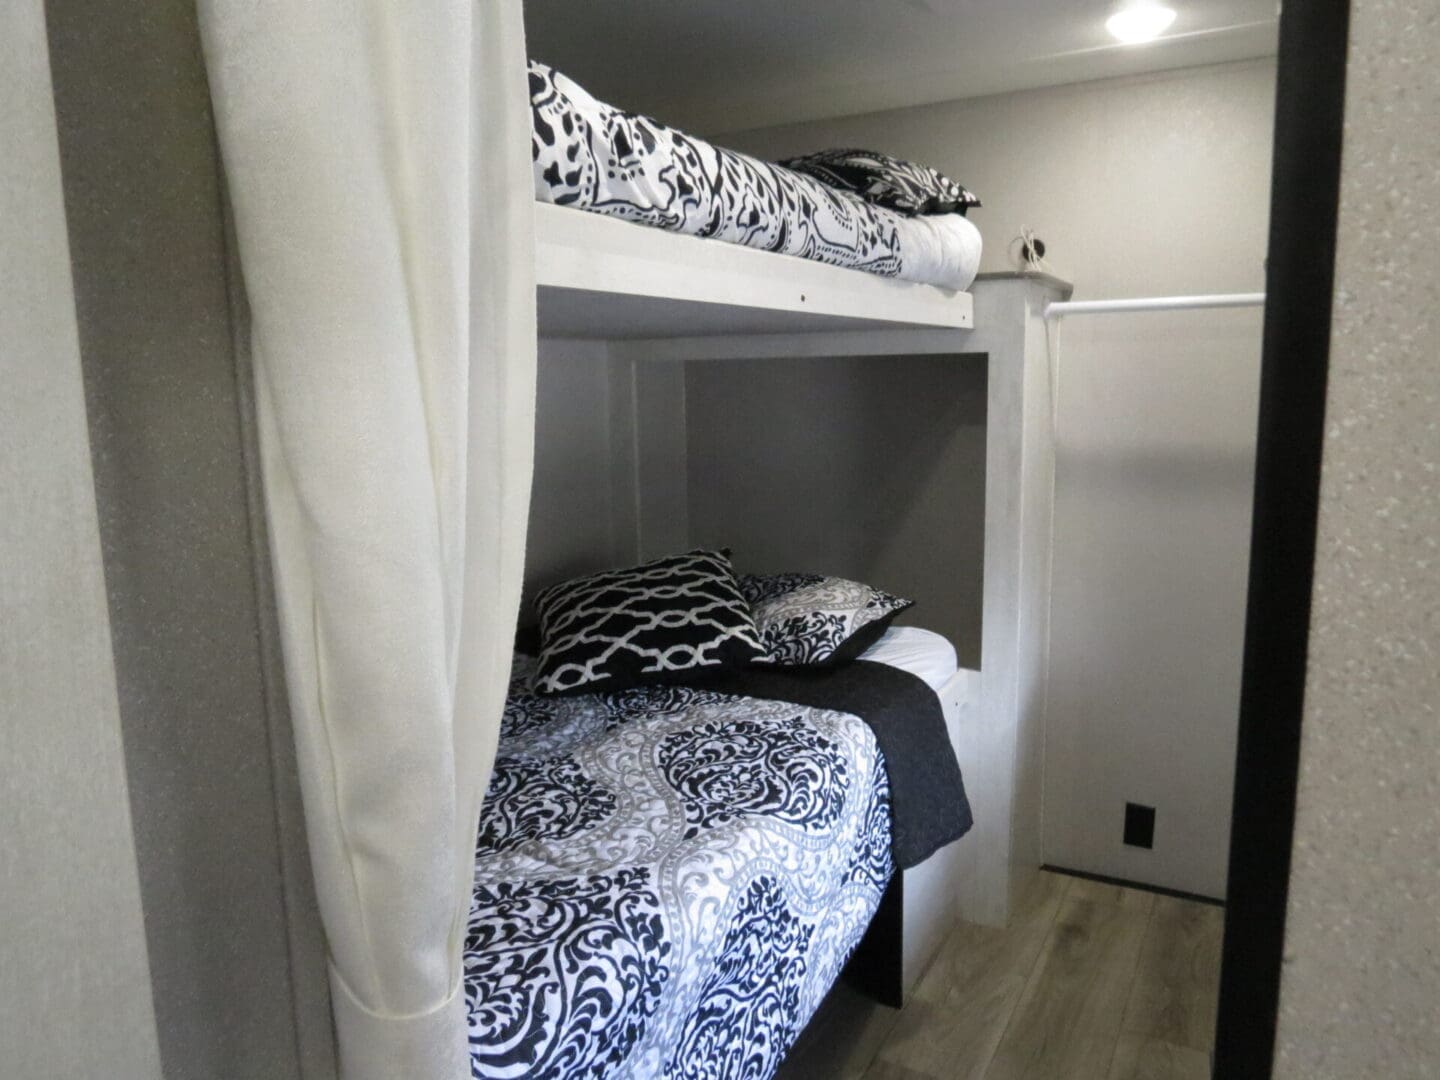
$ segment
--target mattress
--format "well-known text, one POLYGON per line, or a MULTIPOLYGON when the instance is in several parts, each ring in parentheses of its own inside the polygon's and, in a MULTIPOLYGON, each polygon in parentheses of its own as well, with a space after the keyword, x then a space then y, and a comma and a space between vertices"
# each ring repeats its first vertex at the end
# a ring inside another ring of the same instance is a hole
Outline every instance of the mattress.
POLYGON ((464 950, 473 1076, 482 1078, 559 1077, 769 1078, 864 934, 892 872, 889 780, 872 731, 859 717, 842 712, 683 687, 653 687, 611 694, 540 698, 528 691, 533 660, 517 656, 494 772, 481 817, 473 895, 464 950))
POLYGON ((861 655, 861 659, 886 664, 917 676, 938 693, 958 670, 958 662, 955 648, 946 638, 935 632, 916 627, 897 627, 891 626, 877 642, 861 655))
POLYGON ((530 61, 535 196, 538 200, 596 212, 659 228, 957 290, 968 289, 978 271, 982 245, 978 229, 959 213, 907 217, 783 167, 715 146, 646 117, 624 112, 597 100, 574 81, 539 62, 530 61))

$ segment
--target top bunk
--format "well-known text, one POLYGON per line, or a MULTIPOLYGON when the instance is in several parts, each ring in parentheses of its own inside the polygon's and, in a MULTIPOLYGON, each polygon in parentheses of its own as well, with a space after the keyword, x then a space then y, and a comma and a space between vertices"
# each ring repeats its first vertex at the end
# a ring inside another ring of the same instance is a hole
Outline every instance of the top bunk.
POLYGON ((635 339, 902 328, 959 330, 973 327, 973 301, 967 290, 979 267, 980 234, 964 215, 975 196, 936 172, 860 151, 844 151, 843 161, 827 153, 779 166, 724 149, 600 102, 562 74, 534 61, 530 66, 535 183, 539 331, 545 337, 635 339))
POLYGON ((562 338, 644 339, 732 334, 760 334, 907 327, 966 329, 973 327, 973 299, 969 293, 752 249, 718 240, 680 235, 585 211, 537 203, 536 220, 539 335, 562 338))

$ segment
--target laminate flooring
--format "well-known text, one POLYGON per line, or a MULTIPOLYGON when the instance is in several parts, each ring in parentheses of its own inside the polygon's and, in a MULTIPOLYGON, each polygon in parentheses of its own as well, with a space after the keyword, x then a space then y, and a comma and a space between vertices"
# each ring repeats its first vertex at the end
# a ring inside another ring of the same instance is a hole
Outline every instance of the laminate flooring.
POLYGON ((777 1080, 1209 1080, 1218 987, 1223 910, 1215 906, 1048 872, 1038 873, 1004 930, 958 923, 901 1011, 870 1002, 842 981, 826 999, 777 1074, 777 1080))

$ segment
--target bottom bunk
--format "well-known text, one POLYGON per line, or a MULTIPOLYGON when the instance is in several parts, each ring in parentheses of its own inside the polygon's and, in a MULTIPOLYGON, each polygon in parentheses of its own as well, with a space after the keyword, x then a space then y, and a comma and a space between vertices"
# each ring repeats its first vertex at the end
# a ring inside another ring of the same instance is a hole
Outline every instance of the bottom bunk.
MULTIPOLYGON (((797 675, 771 671, 738 672, 686 686, 653 686, 611 693, 548 697, 531 692, 534 660, 518 654, 495 769, 482 816, 465 958, 473 1070, 475 1077, 769 1077, 870 928, 898 865, 911 865, 969 821, 937 691, 953 680, 955 651, 944 639, 913 628, 892 628, 855 664, 797 675), (946 785, 953 813, 923 813, 934 783, 946 785)), ((894 984, 883 956, 869 956, 862 978, 872 985, 894 984)), ((876 925, 862 953, 894 935, 876 925)))

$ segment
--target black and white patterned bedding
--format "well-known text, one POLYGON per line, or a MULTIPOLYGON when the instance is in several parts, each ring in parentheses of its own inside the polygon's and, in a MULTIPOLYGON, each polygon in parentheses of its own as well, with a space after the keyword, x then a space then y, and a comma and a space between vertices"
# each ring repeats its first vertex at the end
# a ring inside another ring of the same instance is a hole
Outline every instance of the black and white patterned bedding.
POLYGON ((747 600, 743 596, 726 551, 697 550, 652 560, 642 565, 589 574, 559 583, 540 592, 534 604, 541 620, 542 644, 535 686, 544 693, 615 691, 655 682, 678 681, 693 673, 743 666, 764 653, 747 600))
POLYGON ((650 687, 609 694, 546 698, 528 693, 534 663, 518 656, 495 769, 482 815, 465 960, 474 1077, 769 1078, 859 941, 892 873, 888 780, 874 736, 863 720, 847 713, 681 687, 650 687))
POLYGON ((788 573, 771 575, 746 575, 738 585, 751 606, 756 628, 766 652, 762 662, 784 666, 812 666, 851 661, 878 639, 895 616, 913 606, 913 602, 860 582, 833 576, 808 573, 788 573))
POLYGON ((969 288, 979 267, 981 244, 979 231, 958 212, 911 217, 869 203, 851 192, 834 189, 807 175, 715 146, 650 119, 599 102, 575 82, 541 62, 529 62, 533 128, 534 183, 537 200, 597 212, 656 227, 957 290, 969 288))

